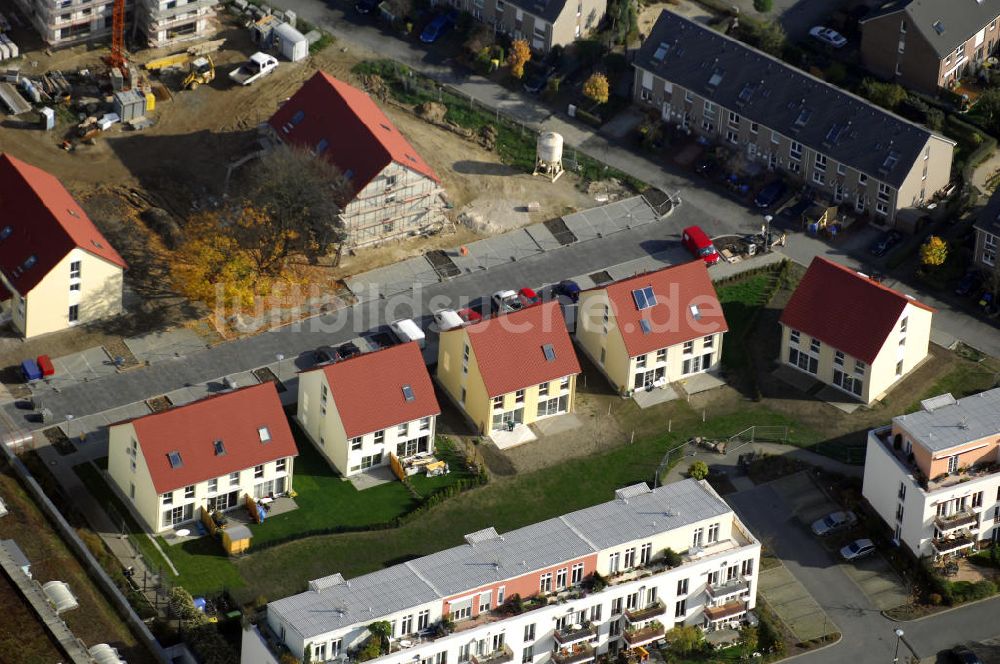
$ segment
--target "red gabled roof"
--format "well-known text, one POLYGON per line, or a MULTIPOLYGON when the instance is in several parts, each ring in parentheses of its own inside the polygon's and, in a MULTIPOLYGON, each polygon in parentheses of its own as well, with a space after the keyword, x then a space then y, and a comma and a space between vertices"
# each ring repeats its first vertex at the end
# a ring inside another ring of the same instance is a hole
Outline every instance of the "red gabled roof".
POLYGON ((494 317, 445 333, 467 333, 489 397, 500 396, 517 390, 567 376, 579 374, 581 370, 558 302, 552 301, 494 317), (551 343, 555 356, 553 360, 547 360, 543 346, 551 343))
POLYGON ((269 382, 215 395, 161 412, 128 420, 134 427, 138 444, 147 464, 156 493, 160 494, 282 458, 297 456, 297 448, 274 384, 269 382), (173 451, 180 454, 181 466, 171 467, 169 456, 173 451), (259 431, 260 427, 268 427, 270 442, 262 443, 259 431), (224 453, 216 454, 214 441, 222 440, 224 453))
POLYGON ((910 304, 934 313, 934 309, 890 288, 886 287, 851 269, 818 256, 813 260, 781 315, 780 322, 871 365, 896 324, 906 305, 910 304))
POLYGON ((339 414, 348 438, 352 438, 425 417, 438 415, 441 411, 434 392, 434 388, 418 345, 414 341, 365 354, 316 368, 324 371, 335 406, 339 414), (408 384, 413 392, 413 401, 407 401, 403 389, 408 384))
POLYGON ((712 334, 728 331, 728 327, 705 263, 700 258, 686 263, 668 267, 600 287, 606 290, 608 299, 629 356, 634 357, 712 334), (657 304, 641 310, 637 306, 633 291, 651 287, 657 304), (648 322, 649 332, 645 332, 642 319, 648 322), (691 306, 697 306, 697 318, 692 310, 691 306))
POLYGON ((0 236, 9 225, 9 235, 0 241, 0 269, 21 295, 28 294, 75 246, 123 268, 127 267, 126 263, 99 231, 76 201, 55 177, 4 152, 0 157, 0 236), (25 263, 32 255, 36 259, 31 267, 25 268, 25 263))
POLYGON ((326 142, 322 154, 344 174, 348 175, 355 192, 359 192, 391 163, 395 162, 439 182, 439 178, 383 112, 366 93, 319 70, 270 118, 269 123, 276 133, 286 142, 316 151, 321 142, 326 142))

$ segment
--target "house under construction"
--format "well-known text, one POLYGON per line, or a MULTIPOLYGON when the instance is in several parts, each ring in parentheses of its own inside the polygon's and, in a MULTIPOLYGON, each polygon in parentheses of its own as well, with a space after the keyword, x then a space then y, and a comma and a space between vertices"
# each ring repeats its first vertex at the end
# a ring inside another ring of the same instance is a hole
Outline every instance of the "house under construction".
POLYGON ((367 94, 322 72, 317 72, 269 120, 270 133, 279 142, 300 146, 326 158, 339 169, 351 186, 354 198, 341 203, 340 222, 347 234, 346 247, 360 247, 439 230, 444 220, 441 180, 367 94))
MULTIPOLYGON (((144 36, 150 47, 161 47, 189 40, 208 37, 216 32, 215 9, 218 0, 126 0, 125 30, 127 35, 144 36)), ((114 0, 15 0, 18 7, 39 33, 48 47, 61 47, 111 37, 114 0)))

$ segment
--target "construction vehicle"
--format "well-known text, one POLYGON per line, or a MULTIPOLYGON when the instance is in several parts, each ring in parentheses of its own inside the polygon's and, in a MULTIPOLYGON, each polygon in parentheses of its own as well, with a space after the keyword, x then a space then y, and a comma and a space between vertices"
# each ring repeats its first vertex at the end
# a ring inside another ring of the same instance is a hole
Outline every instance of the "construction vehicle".
POLYGON ((215 66, 211 56, 203 56, 191 61, 189 71, 183 82, 183 89, 196 90, 200 85, 207 84, 214 80, 215 76, 215 66))

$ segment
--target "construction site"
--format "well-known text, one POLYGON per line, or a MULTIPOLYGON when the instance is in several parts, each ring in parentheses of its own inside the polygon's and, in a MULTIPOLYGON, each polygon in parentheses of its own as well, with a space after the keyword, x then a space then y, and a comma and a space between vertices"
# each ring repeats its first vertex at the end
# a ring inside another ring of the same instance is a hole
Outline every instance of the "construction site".
MULTIPOLYGON (((248 13, 256 8, 219 13, 211 39, 127 53, 119 40, 112 40, 111 48, 80 45, 51 51, 9 4, 0 6, 13 27, 6 33, 22 47, 17 58, 3 64, 7 72, 0 97, 8 114, 0 138, 0 148, 56 176, 79 201, 131 265, 125 280, 131 291, 161 304, 179 302, 168 292, 172 243, 164 241, 164 225, 175 238, 183 235, 184 222, 194 211, 216 207, 226 194, 227 180, 238 183, 241 165, 265 143, 260 127, 318 70, 361 88, 365 82, 351 72, 358 63, 378 56, 355 48, 343 49, 334 44, 293 62, 277 48, 274 72, 248 86, 235 83, 230 74, 263 46, 259 26, 275 21, 248 13)), ((313 283, 334 285, 347 276, 438 248, 449 247, 595 205, 595 199, 570 172, 555 182, 505 166, 496 152, 409 107, 380 100, 383 111, 440 177, 448 221, 440 233, 397 241, 347 255, 336 267, 322 261, 297 278, 313 283)), ((175 307, 180 319, 194 315, 192 307, 175 307)), ((157 318, 157 324, 182 322, 157 318)))

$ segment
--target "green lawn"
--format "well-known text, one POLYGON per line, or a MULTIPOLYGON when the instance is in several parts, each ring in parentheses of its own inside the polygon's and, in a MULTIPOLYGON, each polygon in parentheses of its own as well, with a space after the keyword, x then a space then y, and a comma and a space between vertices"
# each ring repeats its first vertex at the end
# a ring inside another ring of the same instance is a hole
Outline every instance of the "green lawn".
POLYGON ((757 313, 770 299, 774 292, 778 277, 777 272, 766 271, 758 273, 744 279, 720 285, 717 289, 717 295, 722 306, 729 329, 723 345, 722 362, 727 369, 743 370, 748 367, 748 353, 745 347, 745 340, 753 326, 757 313))
POLYGON ((990 358, 986 358, 980 363, 975 364, 963 361, 959 361, 953 369, 936 380, 923 394, 920 399, 914 402, 906 412, 911 412, 920 409, 920 400, 947 393, 951 393, 955 398, 961 398, 994 387, 1000 377, 1000 366, 990 358))

